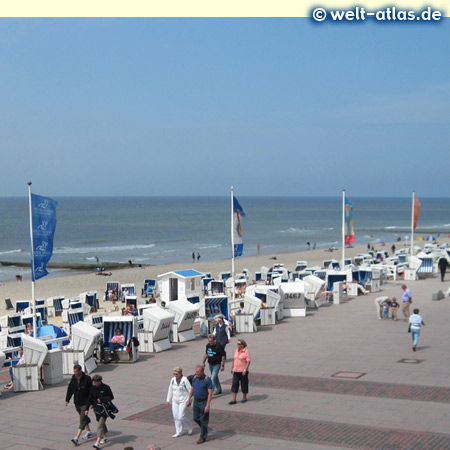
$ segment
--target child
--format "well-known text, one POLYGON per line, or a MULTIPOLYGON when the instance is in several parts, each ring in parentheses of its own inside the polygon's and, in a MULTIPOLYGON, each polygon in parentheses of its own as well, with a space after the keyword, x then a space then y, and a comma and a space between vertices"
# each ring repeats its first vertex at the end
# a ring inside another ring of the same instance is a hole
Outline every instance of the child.
POLYGON ((399 305, 397 302, 395 296, 392 300, 391 307, 391 316, 392 320, 397 321, 397 311, 399 307, 399 305))
POLYGON ((383 317, 384 319, 388 319, 389 317, 389 310, 391 302, 388 300, 387 300, 382 304, 383 308, 383 317))

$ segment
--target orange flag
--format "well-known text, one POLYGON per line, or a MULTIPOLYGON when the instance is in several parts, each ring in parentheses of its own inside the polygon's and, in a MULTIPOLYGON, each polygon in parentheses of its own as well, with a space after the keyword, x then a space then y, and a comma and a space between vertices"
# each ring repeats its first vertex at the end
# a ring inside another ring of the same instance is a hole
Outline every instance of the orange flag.
POLYGON ((413 217, 414 215, 413 232, 416 229, 419 215, 421 204, 418 198, 418 197, 415 196, 414 199, 414 212, 413 217))

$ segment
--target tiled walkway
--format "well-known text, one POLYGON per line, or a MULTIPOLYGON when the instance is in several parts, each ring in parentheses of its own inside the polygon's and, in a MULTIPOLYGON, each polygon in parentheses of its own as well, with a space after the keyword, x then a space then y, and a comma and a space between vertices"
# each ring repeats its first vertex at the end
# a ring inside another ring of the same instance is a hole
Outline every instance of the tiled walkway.
MULTIPOLYGON (((444 403, 450 403, 450 388, 388 383, 342 380, 308 377, 275 375, 256 373, 251 373, 250 376, 252 386, 290 390, 331 393, 335 394, 395 399, 444 403)), ((231 379, 224 382, 225 384, 231 385, 231 379)))
MULTIPOLYGON (((415 306, 420 309, 426 323, 421 335, 417 353, 411 350, 411 337, 406 331, 405 323, 377 319, 373 299, 379 295, 401 297, 401 281, 382 285, 383 292, 357 298, 339 305, 332 305, 312 311, 304 318, 289 318, 274 326, 259 329, 258 333, 244 335, 251 355, 249 402, 230 405, 229 385, 231 360, 237 345, 234 337, 227 348, 228 357, 225 372, 220 373, 224 394, 213 399, 211 410, 211 430, 208 441, 201 447, 217 450, 271 450, 279 449, 332 450, 351 448, 385 450, 450 450, 450 353, 447 346, 450 341, 450 298, 440 301, 431 301, 431 294, 438 289, 447 289, 448 285, 434 279, 410 283, 415 306), (398 363, 402 360, 419 359, 419 364, 398 363), (339 376, 354 377, 345 380, 339 376)), ((175 439, 171 409, 164 405, 173 366, 183 366, 186 375, 194 373, 196 364, 201 363, 207 339, 199 338, 194 341, 173 345, 172 350, 156 354, 142 354, 138 363, 127 365, 113 364, 101 365, 97 371, 112 388, 120 411, 115 421, 109 421, 109 441, 103 448, 110 450, 122 450, 128 445, 137 450, 146 450, 151 443, 170 450, 197 450, 198 426, 194 427, 194 435, 175 439)), ((70 440, 76 432, 77 418, 73 405, 63 406, 68 378, 61 385, 47 386, 44 391, 21 393, 3 391, 0 400, 0 449, 17 450, 45 449, 66 450, 75 448, 70 440)), ((93 439, 81 444, 80 449, 92 448, 93 439)))
MULTIPOLYGON (((450 440, 449 435, 444 434, 391 429, 302 419, 297 419, 267 415, 236 412, 215 411, 210 424, 213 431, 213 436, 222 438, 228 435, 238 434, 278 440, 283 440, 344 447, 344 448, 363 449, 429 450, 436 449, 445 450, 450 449, 450 440)), ((171 411, 163 404, 126 418, 125 420, 153 423, 164 425, 171 421, 171 411)))

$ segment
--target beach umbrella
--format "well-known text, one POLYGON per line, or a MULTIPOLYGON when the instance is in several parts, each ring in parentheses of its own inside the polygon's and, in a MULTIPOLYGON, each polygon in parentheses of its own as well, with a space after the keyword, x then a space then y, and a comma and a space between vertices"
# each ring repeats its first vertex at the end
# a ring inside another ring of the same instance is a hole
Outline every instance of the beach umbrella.
POLYGON ((416 240, 419 241, 423 241, 423 239, 424 241, 423 236, 417 236, 416 240))
MULTIPOLYGON (((61 328, 52 324, 47 324, 49 325, 44 325, 37 328, 37 336, 40 337, 46 336, 50 336, 53 338, 65 337, 67 336, 68 337, 67 333, 61 328)), ((67 341, 63 341, 63 345, 68 345, 70 342, 69 338, 67 341)), ((52 347, 58 347, 58 343, 54 343, 53 342, 52 347)))
POLYGON ((436 239, 436 237, 434 236, 429 236, 425 239, 428 241, 435 241, 436 239))

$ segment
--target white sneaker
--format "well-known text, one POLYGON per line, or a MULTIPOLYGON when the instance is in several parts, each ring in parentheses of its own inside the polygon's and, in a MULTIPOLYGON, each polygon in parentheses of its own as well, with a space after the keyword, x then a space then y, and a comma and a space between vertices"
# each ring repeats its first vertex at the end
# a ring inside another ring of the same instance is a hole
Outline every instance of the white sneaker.
POLYGON ((174 438, 176 438, 182 436, 182 434, 177 433, 172 436, 174 438))
POLYGON ((71 442, 76 446, 78 446, 79 442, 78 443, 78 439, 79 438, 75 437, 71 439, 71 442))
POLYGON ((92 432, 88 431, 90 432, 86 432, 82 437, 83 440, 86 440, 92 437, 92 432))
POLYGON ((104 444, 108 442, 106 441, 108 441, 106 437, 105 437, 100 440, 100 444, 104 444))
POLYGON ((101 448, 99 444, 97 442, 93 444, 93 447, 97 449, 100 449, 101 448))
POLYGON ((193 431, 193 427, 191 426, 188 431, 188 434, 189 436, 192 435, 193 431))

